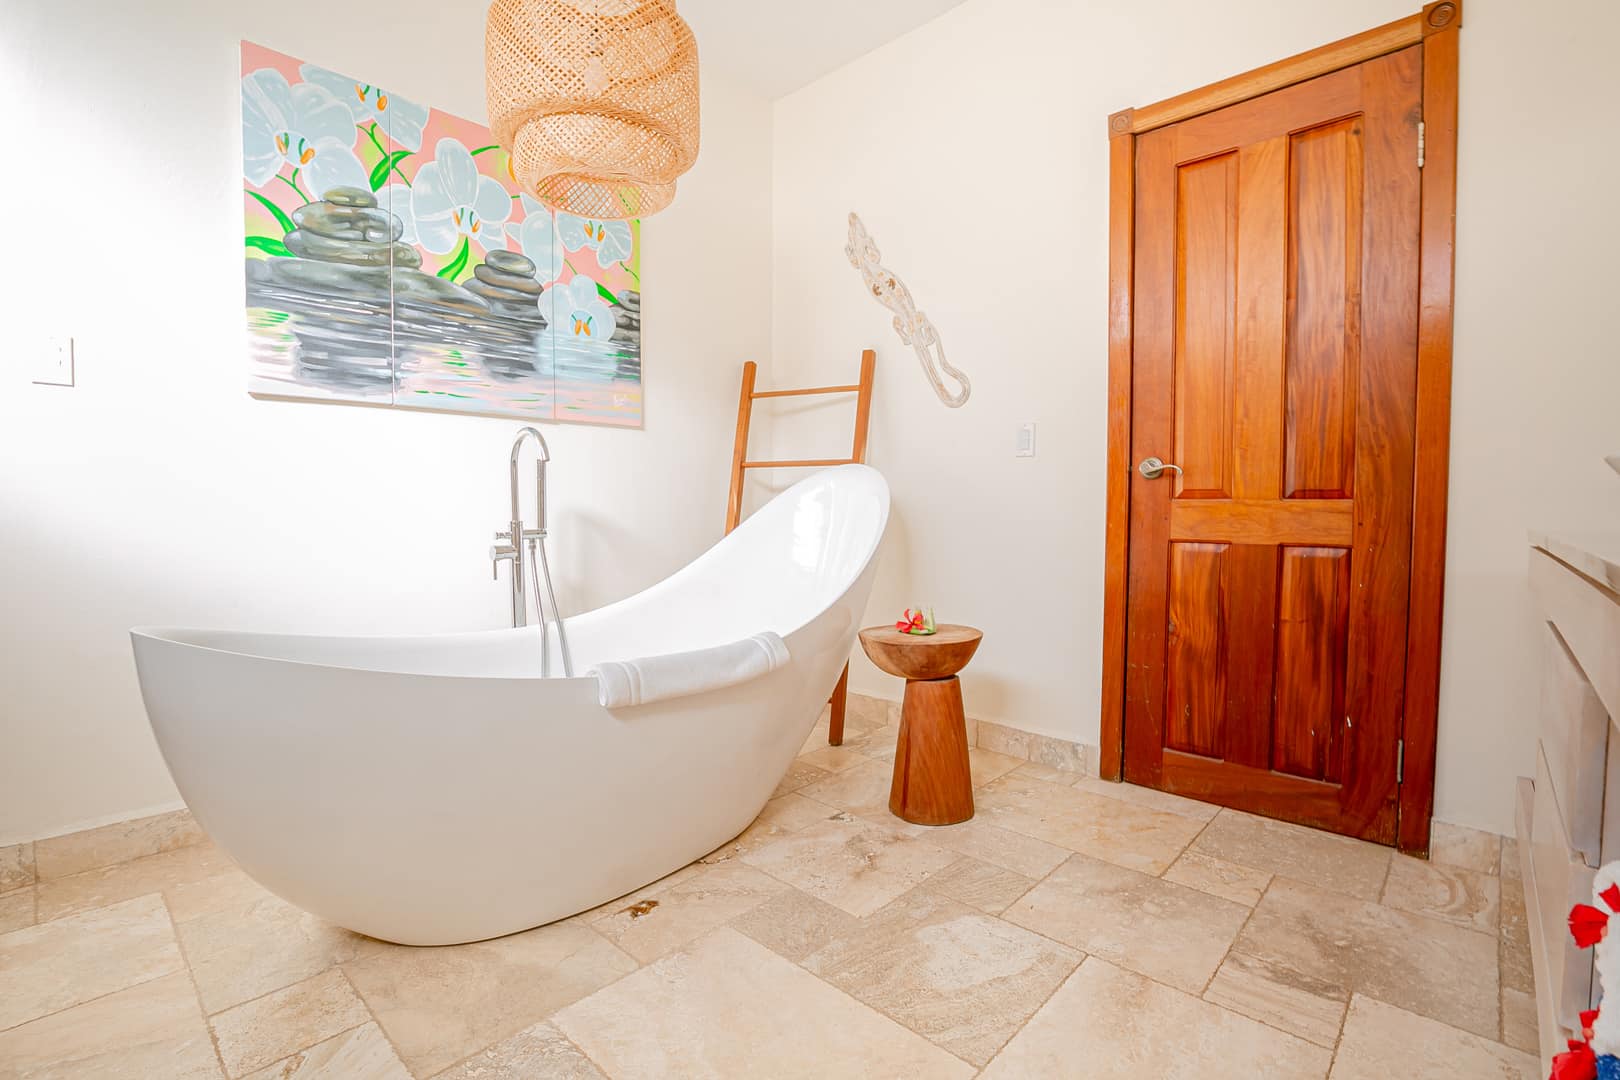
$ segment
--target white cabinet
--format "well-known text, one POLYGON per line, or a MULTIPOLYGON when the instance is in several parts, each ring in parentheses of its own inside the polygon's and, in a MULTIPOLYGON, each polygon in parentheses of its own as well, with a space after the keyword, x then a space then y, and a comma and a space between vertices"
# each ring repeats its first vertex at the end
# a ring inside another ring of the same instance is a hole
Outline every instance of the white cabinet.
POLYGON ((1517 829, 1536 984, 1543 1063, 1578 1029, 1578 1012, 1591 1006, 1595 992, 1591 952, 1576 949, 1567 930, 1567 915, 1574 902, 1591 902, 1591 886, 1596 867, 1620 856, 1620 736, 1613 724, 1620 715, 1620 557, 1620 540, 1588 540, 1536 537, 1530 559, 1529 578, 1541 617, 1541 683, 1535 780, 1520 780, 1517 829))

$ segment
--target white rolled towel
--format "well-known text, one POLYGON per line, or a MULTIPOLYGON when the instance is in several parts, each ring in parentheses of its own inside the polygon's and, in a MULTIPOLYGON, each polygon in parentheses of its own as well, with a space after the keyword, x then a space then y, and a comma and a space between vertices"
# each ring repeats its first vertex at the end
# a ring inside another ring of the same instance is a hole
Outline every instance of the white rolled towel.
POLYGON ((751 681, 785 666, 791 657, 783 639, 775 632, 765 632, 725 645, 679 653, 600 663, 587 673, 598 677, 599 703, 609 709, 631 707, 704 692, 751 681))

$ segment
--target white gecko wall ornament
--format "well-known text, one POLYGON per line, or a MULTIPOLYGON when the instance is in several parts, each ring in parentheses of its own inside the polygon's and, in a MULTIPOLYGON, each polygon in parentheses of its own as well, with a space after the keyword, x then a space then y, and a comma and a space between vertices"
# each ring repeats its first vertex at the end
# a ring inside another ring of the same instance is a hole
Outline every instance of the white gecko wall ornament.
POLYGON ((912 346, 931 385, 942 403, 951 408, 958 408, 967 401, 971 391, 971 383, 967 376, 949 363, 937 331, 925 314, 918 310, 906 285, 891 271, 881 265, 881 254, 856 213, 849 214, 849 230, 845 253, 851 263, 861 274, 866 288, 882 305, 894 313, 893 327, 903 342, 912 346), (961 388, 953 394, 945 385, 942 372, 955 381, 961 388))

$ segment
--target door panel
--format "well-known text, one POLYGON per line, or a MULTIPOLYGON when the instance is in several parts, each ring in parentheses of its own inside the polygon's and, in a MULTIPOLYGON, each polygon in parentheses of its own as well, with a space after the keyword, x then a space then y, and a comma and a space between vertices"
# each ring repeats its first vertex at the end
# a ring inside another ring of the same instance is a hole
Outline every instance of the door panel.
POLYGON ((1342 752, 1341 728, 1344 711, 1346 640, 1351 555, 1347 549, 1322 547, 1283 547, 1278 595, 1277 632, 1276 724, 1271 766, 1277 771, 1311 779, 1336 781, 1342 776, 1342 765, 1334 751, 1342 752))
POLYGON ((1228 545, 1173 543, 1170 548, 1170 608, 1166 668, 1165 745, 1173 749, 1208 755, 1219 755, 1225 707, 1225 671, 1221 609, 1223 565, 1228 545))
POLYGON ((1356 116, 1290 136, 1288 275, 1287 423, 1284 498, 1350 498, 1353 490, 1356 382, 1360 324, 1360 251, 1362 224, 1360 118, 1356 116))
POLYGON ((1132 450, 1135 461, 1154 455, 1181 465, 1182 475, 1132 479, 1124 773, 1133 781, 1386 842, 1393 842, 1410 545, 1416 355, 1418 195, 1416 123, 1420 107, 1420 49, 1414 48, 1144 135, 1138 140, 1132 450))
POLYGON ((1237 156, 1234 152, 1191 164, 1177 170, 1176 223, 1176 339, 1180 343, 1175 368, 1175 439, 1172 459, 1184 470, 1177 480, 1179 498, 1227 498, 1231 497, 1232 435, 1233 304, 1235 296, 1237 240, 1237 156))

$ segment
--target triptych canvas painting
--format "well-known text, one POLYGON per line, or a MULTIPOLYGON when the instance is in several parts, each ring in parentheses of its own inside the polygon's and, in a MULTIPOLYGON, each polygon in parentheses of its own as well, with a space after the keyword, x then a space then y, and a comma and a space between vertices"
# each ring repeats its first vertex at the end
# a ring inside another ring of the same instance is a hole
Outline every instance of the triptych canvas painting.
POLYGON ((244 41, 241 79, 246 270, 251 392, 261 395, 636 427, 642 424, 640 222, 595 221, 553 211, 517 189, 506 155, 483 126, 413 102, 387 89, 244 41))

